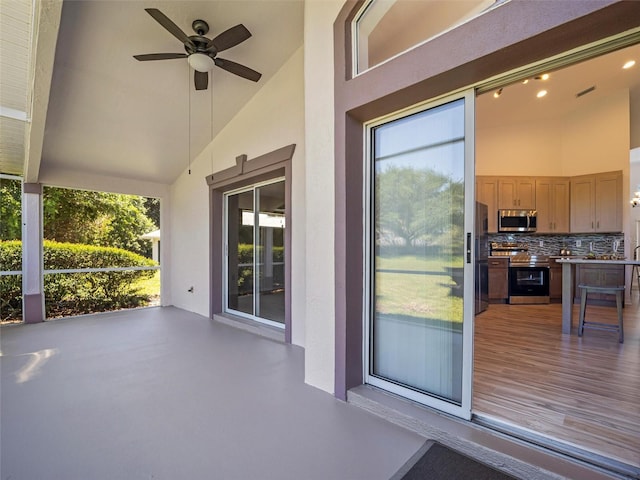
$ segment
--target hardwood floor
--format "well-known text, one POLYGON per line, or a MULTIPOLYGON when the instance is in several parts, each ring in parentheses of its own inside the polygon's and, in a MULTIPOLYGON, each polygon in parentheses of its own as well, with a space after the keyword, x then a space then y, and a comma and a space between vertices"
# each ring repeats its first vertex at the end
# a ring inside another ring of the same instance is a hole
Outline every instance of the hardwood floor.
MULTIPOLYGON (((577 336, 578 305, 574 305, 574 325, 570 336, 561 334, 561 305, 512 305, 490 304, 488 310, 475 317, 473 412, 512 424, 640 468, 640 301, 635 291, 632 302, 623 309, 625 336, 623 345, 619 343, 617 333, 586 329, 582 338, 577 336)), ((598 321, 616 322, 616 308, 587 306, 587 319, 598 317, 598 321)))

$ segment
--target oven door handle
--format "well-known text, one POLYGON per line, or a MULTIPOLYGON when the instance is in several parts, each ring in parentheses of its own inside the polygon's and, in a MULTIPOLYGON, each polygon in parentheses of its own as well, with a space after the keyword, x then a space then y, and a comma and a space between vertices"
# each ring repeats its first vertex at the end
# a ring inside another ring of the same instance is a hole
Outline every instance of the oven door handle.
POLYGON ((471 256, 472 248, 471 244, 472 240, 471 232, 467 232, 467 246, 466 251, 467 263, 470 264, 471 262, 471 256))

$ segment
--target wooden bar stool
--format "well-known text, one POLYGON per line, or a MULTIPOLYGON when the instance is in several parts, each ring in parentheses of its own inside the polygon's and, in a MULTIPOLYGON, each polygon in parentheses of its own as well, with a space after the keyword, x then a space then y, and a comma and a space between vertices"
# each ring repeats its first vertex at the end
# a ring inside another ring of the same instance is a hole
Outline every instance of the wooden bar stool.
POLYGON ((607 287, 584 285, 577 285, 581 292, 579 323, 578 336, 582 336, 584 328, 591 328, 603 330, 616 331, 619 333, 619 342, 624 343, 624 337, 622 307, 623 298, 625 286, 617 286, 607 287), (618 325, 608 323, 589 321, 585 321, 585 317, 587 297, 588 293, 615 294, 616 298, 617 315, 618 319, 618 325))

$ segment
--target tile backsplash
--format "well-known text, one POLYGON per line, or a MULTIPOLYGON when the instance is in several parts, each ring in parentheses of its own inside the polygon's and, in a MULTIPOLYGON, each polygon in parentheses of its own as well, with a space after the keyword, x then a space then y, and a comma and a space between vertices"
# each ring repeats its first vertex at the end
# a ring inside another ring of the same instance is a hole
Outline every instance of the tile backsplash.
POLYGON ((585 255, 589 253, 590 243, 593 245, 593 252, 598 255, 612 254, 614 241, 618 241, 619 245, 617 250, 618 254, 624 254, 624 235, 621 233, 597 234, 566 234, 562 235, 548 234, 510 234, 500 233, 498 234, 489 234, 489 242, 518 242, 527 244, 529 249, 529 253, 539 255, 559 255, 561 249, 566 248, 570 250, 572 255, 585 255), (577 246, 577 242, 581 242, 581 246, 577 246), (543 245, 539 246, 542 240, 543 245))

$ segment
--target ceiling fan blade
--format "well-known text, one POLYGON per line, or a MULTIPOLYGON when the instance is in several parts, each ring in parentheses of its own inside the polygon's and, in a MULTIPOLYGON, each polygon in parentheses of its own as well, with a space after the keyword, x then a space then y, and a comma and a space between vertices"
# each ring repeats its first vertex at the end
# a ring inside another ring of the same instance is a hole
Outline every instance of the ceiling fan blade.
POLYGON ((155 54, 150 54, 134 55, 134 58, 140 61, 144 61, 163 60, 185 58, 189 56, 187 54, 179 53, 157 53, 155 54))
POLYGON ((195 71, 194 74, 194 78, 195 90, 206 90, 208 87, 208 72, 203 72, 195 71))
POLYGON ((245 66, 232 61, 220 58, 214 58, 214 61, 217 66, 234 74, 255 82, 257 82, 261 77, 260 73, 249 68, 245 66))
POLYGON ((195 45, 191 39, 172 21, 165 15, 159 10, 154 8, 146 8, 145 10, 150 15, 162 26, 184 44, 189 46, 195 49, 195 45))
POLYGON ((216 52, 220 52, 235 46, 241 43, 251 37, 251 34, 245 26, 241 24, 240 24, 228 29, 209 41, 206 47, 207 50, 215 50, 216 52))

